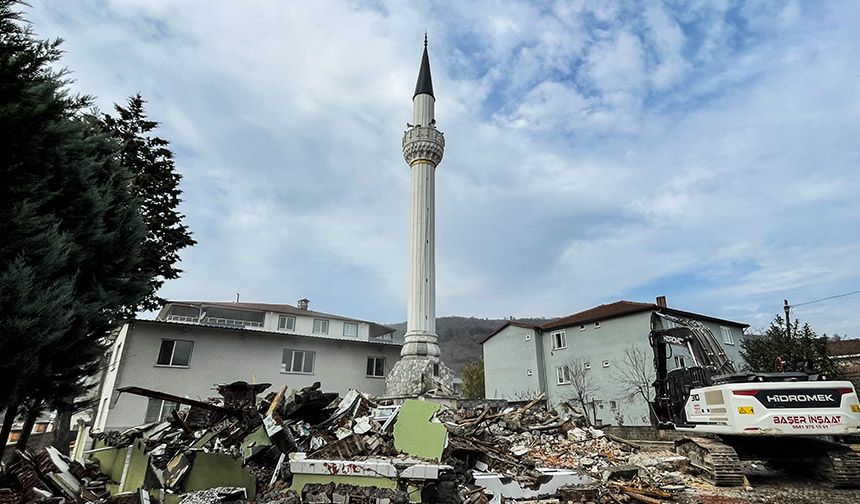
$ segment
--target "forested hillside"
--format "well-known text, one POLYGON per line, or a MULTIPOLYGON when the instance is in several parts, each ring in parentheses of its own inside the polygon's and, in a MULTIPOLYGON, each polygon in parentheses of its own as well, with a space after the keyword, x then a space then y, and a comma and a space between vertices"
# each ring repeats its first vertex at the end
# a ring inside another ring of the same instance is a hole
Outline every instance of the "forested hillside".
MULTIPOLYGON (((480 358, 482 354, 480 341, 504 323, 505 319, 486 319, 470 317, 461 317, 453 316, 437 318, 436 327, 442 354, 442 360, 448 366, 459 376, 464 363, 480 358)), ((397 329, 397 337, 402 337, 406 329, 406 322, 386 325, 397 329)), ((533 323, 542 323, 547 319, 515 319, 520 322, 533 323)))

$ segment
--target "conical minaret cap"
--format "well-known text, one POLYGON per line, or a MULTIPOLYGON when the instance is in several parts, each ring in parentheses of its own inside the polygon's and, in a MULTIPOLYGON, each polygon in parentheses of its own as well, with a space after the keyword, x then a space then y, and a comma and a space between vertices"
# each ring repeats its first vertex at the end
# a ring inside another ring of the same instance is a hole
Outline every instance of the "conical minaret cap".
POLYGON ((420 94, 428 94, 435 97, 433 93, 433 88, 427 46, 427 39, 425 34, 425 41, 423 54, 419 73, 413 98, 420 94))

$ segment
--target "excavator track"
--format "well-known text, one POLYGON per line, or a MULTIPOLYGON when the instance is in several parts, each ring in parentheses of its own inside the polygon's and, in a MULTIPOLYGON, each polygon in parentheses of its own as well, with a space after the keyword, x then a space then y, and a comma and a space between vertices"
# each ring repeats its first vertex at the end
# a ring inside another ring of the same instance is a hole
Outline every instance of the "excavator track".
POLYGON ((704 438, 683 438, 675 442, 675 450, 678 454, 688 457, 691 465, 701 471, 704 478, 716 486, 740 486, 744 484, 744 478, 738 456, 734 448, 714 439, 704 438))
POLYGON ((860 455, 849 448, 845 446, 832 446, 825 450, 821 457, 817 461, 817 468, 823 477, 836 488, 856 488, 860 487, 860 455))

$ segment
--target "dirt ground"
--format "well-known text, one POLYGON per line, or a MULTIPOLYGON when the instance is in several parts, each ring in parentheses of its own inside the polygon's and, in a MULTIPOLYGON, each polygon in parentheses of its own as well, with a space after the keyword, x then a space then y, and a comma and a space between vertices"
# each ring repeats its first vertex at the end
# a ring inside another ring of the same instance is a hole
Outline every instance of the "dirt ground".
POLYGON ((680 495, 678 501, 684 504, 799 504, 860 504, 860 489, 832 489, 825 483, 812 479, 806 479, 760 468, 746 466, 744 472, 751 486, 746 488, 718 488, 705 484, 693 486, 680 495))

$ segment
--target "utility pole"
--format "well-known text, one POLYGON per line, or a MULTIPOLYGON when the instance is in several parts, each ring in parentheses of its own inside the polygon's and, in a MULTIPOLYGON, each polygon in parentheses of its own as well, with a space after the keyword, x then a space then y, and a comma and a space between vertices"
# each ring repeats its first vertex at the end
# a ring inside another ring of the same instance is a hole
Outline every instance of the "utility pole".
POLYGON ((790 332, 791 328, 790 323, 790 309, 791 307, 787 299, 784 299, 784 309, 785 315, 786 331, 786 335, 790 338, 790 332))

